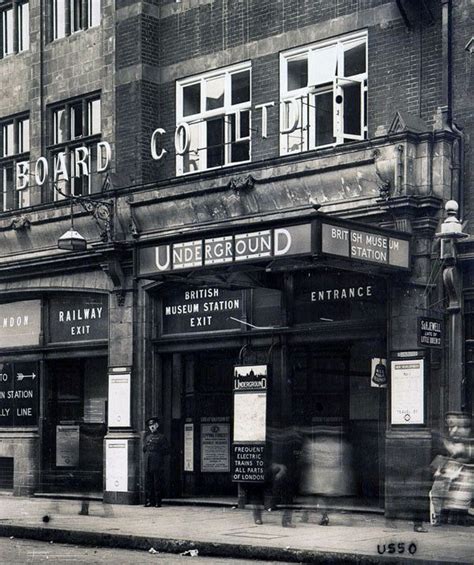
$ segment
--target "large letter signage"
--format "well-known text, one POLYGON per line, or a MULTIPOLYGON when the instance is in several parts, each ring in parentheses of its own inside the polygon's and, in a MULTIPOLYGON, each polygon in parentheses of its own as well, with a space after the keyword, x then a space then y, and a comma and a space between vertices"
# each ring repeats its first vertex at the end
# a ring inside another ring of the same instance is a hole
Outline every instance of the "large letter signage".
POLYGON ((36 426, 38 422, 38 392, 39 388, 38 384, 39 378, 37 362, 15 362, 13 363, 0 363, 0 427, 13 427, 36 426))
POLYGON ((39 345, 41 326, 41 300, 27 300, 0 304, 0 348, 34 345, 39 345))
POLYGON ((204 267, 213 265, 228 264, 286 257, 311 253, 311 223, 307 223, 233 234, 154 246, 144 247, 139 250, 139 276, 204 267))
POLYGON ((266 410, 268 375, 268 365, 255 365, 253 366, 235 366, 234 371, 234 418, 233 441, 233 459, 232 482, 260 483, 264 482, 264 467, 266 432, 266 410))

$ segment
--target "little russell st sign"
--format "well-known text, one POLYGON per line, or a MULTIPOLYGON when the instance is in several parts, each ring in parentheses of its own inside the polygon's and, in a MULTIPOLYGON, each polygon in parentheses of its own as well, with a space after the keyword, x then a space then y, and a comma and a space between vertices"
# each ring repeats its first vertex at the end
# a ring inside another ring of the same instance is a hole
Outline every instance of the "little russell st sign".
POLYGON ((256 230, 238 231, 231 233, 217 233, 212 236, 197 239, 176 241, 141 247, 138 251, 138 276, 152 278, 157 275, 206 267, 283 259, 306 256, 325 256, 334 258, 344 262, 364 263, 386 268, 406 270, 410 270, 410 235, 403 233, 394 232, 343 220, 318 218, 305 223, 273 225, 256 230))

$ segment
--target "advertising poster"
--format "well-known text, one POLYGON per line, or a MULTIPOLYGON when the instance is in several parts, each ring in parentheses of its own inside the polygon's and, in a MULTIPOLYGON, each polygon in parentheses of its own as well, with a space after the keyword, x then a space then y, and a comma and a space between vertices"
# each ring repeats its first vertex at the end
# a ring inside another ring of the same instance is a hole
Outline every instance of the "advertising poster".
POLYGON ((108 411, 108 423, 109 427, 130 427, 131 377, 130 372, 120 372, 118 371, 109 373, 108 411))
POLYGON ((106 440, 106 490, 112 492, 126 492, 128 489, 128 444, 127 440, 106 440))
POLYGON ((392 360, 391 365, 391 424, 402 425, 424 424, 424 359, 402 359, 392 360))
POLYGON ((184 471, 190 472, 194 471, 194 423, 188 423, 184 425, 184 471))
POLYGON ((79 467, 79 453, 80 429, 78 425, 56 425, 56 467, 79 467))
POLYGON ((208 424, 201 424, 201 472, 230 472, 230 456, 229 452, 230 444, 230 426, 226 423, 212 423, 208 424))
POLYGON ((0 427, 25 426, 36 426, 38 422, 39 384, 39 376, 38 363, 34 362, 15 362, 11 363, 0 363, 0 427))

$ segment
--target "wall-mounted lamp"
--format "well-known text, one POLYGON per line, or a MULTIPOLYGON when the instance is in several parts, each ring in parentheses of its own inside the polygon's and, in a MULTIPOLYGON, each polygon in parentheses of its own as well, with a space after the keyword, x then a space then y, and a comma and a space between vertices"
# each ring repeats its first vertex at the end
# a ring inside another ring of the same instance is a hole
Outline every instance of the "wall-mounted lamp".
POLYGON ((70 199, 71 211, 70 220, 71 218, 71 227, 64 234, 59 237, 58 242, 58 248, 60 249, 74 251, 84 251, 87 247, 87 241, 79 232, 74 229, 73 206, 74 200, 72 196, 70 199))

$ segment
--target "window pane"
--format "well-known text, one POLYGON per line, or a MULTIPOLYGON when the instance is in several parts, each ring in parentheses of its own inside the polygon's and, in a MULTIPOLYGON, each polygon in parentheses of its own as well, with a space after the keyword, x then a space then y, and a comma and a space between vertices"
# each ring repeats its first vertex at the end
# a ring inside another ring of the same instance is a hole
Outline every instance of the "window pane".
POLYGON ((100 134, 101 130, 101 110, 100 99, 96 99, 88 102, 88 135, 100 134))
POLYGON ((70 0, 70 11, 71 33, 78 31, 82 29, 82 0, 70 0))
POLYGON ((100 25, 101 7, 101 0, 88 0, 88 27, 92 27, 100 25))
POLYGON ((366 72, 366 48, 365 43, 363 43, 347 49, 344 53, 344 77, 352 76, 366 72))
POLYGON ((337 72, 337 50, 335 45, 329 47, 318 49, 313 52, 313 58, 312 63, 314 66, 314 80, 313 84, 318 85, 332 82, 337 72))
POLYGON ((18 122, 18 152, 21 153, 26 152, 30 150, 30 138, 29 123, 29 119, 25 119, 18 122))
POLYGON ((189 124, 190 136, 190 143, 188 152, 183 156, 183 172, 191 172, 199 170, 200 155, 199 152, 199 136, 201 123, 196 123, 192 124, 189 124))
POLYGON ((197 83, 183 88, 183 116, 187 116, 195 114, 200 113, 201 109, 201 84, 197 83))
POLYGON ((53 144, 61 143, 66 140, 66 113, 64 108, 53 111, 53 144))
MULTIPOLYGON (((237 162, 248 161, 250 158, 250 140, 236 141, 236 114, 229 115, 230 120, 231 134, 230 161, 234 163, 237 162)), ((249 137, 250 133, 250 111, 246 111, 244 112, 240 112, 240 126, 239 139, 249 137)))
POLYGON ((65 36, 65 0, 53 0, 53 38, 56 39, 61 38, 65 36))
POLYGON ((344 134, 357 135, 357 136, 361 135, 361 87, 359 83, 352 85, 347 85, 343 86, 344 92, 344 100, 343 104, 344 108, 344 134))
POLYGON ((288 79, 287 90, 289 91, 297 89, 306 87, 308 84, 308 66, 307 57, 303 57, 305 58, 301 58, 290 60, 288 60, 287 71, 288 75, 288 79))
POLYGON ((5 167, 4 165, 2 178, 3 182, 3 210, 9 210, 14 208, 13 174, 13 165, 9 165, 5 167))
POLYGON ((3 156, 8 156, 14 154, 14 126, 13 122, 10 123, 3 126, 3 156))
POLYGON ((207 151, 207 168, 210 168, 223 165, 224 163, 224 116, 206 121, 207 130, 206 143, 207 151))
MULTIPOLYGON (((69 187, 66 179, 62 171, 57 177, 55 187, 58 190, 54 190, 54 200, 62 200, 66 197, 65 195, 69 194, 69 187)), ((55 170, 60 166, 59 157, 58 153, 53 156, 53 176, 55 170)))
POLYGON ((21 52, 29 49, 29 4, 30 3, 26 2, 18 5, 18 50, 21 52))
POLYGON ((74 139, 83 135, 83 118, 82 101, 71 106, 70 110, 71 130, 71 139, 74 139))
POLYGON ((224 104, 224 92, 225 84, 224 77, 220 76, 206 81, 206 110, 212 110, 222 108, 224 104))
MULTIPOLYGON (((82 174, 83 171, 81 166, 77 172, 76 170, 75 154, 72 150, 70 154, 71 172, 71 194, 78 196, 88 193, 88 177, 82 174), (76 176, 77 173, 79 174, 76 176)), ((88 171, 89 169, 89 163, 88 164, 88 171)))
POLYGON ((245 71, 236 73, 231 76, 231 104, 237 104, 250 101, 250 71, 245 71))
POLYGON ((319 146, 334 143, 335 139, 333 136, 333 91, 325 93, 319 94, 315 96, 315 111, 316 115, 315 132, 315 146, 319 146))
POLYGON ((8 8, 2 12, 2 19, 3 23, 2 27, 3 37, 3 54, 8 55, 12 53, 14 48, 13 45, 14 30, 13 23, 13 8, 8 8))

